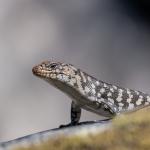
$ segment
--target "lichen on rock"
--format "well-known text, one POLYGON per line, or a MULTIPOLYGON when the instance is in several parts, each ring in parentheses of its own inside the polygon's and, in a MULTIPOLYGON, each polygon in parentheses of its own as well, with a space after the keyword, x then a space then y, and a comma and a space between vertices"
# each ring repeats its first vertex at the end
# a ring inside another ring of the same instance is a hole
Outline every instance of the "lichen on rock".
POLYGON ((109 150, 149 150, 150 148, 150 107, 147 107, 135 112, 122 115, 119 116, 114 119, 113 120, 112 126, 108 129, 102 132, 98 133, 91 134, 91 133, 85 136, 76 135, 70 136, 61 136, 54 139, 50 139, 39 144, 35 145, 30 145, 30 146, 26 148, 20 147, 14 150, 78 150, 109 150))

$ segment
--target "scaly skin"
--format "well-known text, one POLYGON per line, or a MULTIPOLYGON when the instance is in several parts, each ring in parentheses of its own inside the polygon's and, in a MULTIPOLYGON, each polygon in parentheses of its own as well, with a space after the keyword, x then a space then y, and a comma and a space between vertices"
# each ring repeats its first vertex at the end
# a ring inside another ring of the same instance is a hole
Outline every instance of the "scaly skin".
POLYGON ((81 112, 81 108, 106 117, 111 118, 115 115, 125 112, 133 111, 149 105, 150 105, 150 96, 142 92, 124 88, 103 82, 89 75, 81 70, 76 68, 72 65, 59 62, 47 61, 44 62, 36 66, 32 69, 34 75, 35 75, 45 80, 52 85, 68 95, 72 100, 71 119, 71 123, 76 125, 79 121, 80 116, 81 112))

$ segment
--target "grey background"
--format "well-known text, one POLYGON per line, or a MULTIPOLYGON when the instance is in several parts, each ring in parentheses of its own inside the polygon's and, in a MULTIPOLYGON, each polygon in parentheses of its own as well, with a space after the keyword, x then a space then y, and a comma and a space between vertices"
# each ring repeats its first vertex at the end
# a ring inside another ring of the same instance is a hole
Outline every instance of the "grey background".
MULTIPOLYGON (((52 87, 45 82, 33 76, 31 71, 33 66, 44 60, 52 59, 71 63, 99 79, 122 86, 143 91, 150 93, 150 40, 149 17, 147 13, 136 4, 136 6, 128 1, 110 0, 0 0, 0 84, 0 141, 10 140, 15 138, 44 130, 57 127, 61 124, 68 123, 70 118, 70 99, 64 94, 58 90, 52 87)), ((82 120, 87 120, 100 119, 101 117, 83 110, 82 120)))

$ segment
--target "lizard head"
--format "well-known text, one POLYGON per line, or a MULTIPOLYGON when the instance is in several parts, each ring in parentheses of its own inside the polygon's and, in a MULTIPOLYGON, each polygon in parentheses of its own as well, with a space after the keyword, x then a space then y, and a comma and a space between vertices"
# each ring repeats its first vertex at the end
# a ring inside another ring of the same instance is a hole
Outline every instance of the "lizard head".
POLYGON ((48 81, 53 81, 55 80, 67 83, 68 82, 72 81, 72 83, 75 79, 77 72, 78 68, 77 70, 73 65, 69 64, 67 64, 59 62, 47 61, 45 61, 40 64, 34 67, 33 68, 32 70, 33 74, 48 81))

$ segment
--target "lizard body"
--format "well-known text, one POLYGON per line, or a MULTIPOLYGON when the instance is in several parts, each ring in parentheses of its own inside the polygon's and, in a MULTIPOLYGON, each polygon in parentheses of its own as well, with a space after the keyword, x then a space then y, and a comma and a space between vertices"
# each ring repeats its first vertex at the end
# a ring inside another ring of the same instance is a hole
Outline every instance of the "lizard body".
POLYGON ((36 66, 32 69, 34 75, 35 75, 45 80, 52 85, 65 93, 72 99, 71 110, 71 124, 77 124, 79 121, 81 113, 81 108, 105 117, 111 118, 116 115, 124 112, 128 112, 136 110, 146 106, 150 105, 150 97, 149 95, 142 92, 116 86, 99 80, 89 75, 80 69, 75 68, 73 65, 69 64, 62 63, 60 62, 46 61, 36 66))

